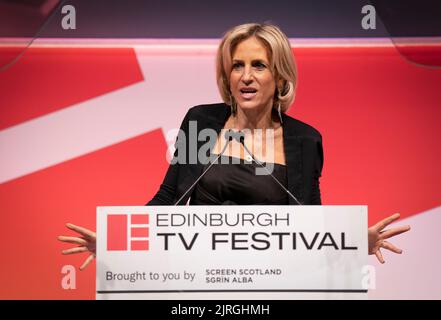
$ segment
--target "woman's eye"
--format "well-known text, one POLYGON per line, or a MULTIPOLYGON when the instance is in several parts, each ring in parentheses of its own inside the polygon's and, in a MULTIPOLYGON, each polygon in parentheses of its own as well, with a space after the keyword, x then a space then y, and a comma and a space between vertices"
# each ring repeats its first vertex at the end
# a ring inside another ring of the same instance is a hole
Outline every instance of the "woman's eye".
POLYGON ((254 68, 255 67, 259 69, 262 69, 266 67, 263 63, 259 62, 258 62, 254 64, 254 68))
POLYGON ((232 67, 234 68, 232 69, 239 69, 242 65, 239 63, 234 63, 232 67))

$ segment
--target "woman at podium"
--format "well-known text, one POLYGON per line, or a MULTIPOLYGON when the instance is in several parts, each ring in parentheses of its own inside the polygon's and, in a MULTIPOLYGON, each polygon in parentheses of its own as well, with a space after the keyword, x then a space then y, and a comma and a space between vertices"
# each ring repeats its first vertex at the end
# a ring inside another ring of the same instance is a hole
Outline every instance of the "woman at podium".
POLYGON ((321 205, 319 182, 323 165, 323 151, 321 134, 314 128, 285 114, 293 102, 297 84, 297 71, 289 40, 275 25, 245 24, 236 27, 226 33, 218 49, 216 63, 218 89, 224 103, 196 106, 189 110, 181 126, 182 138, 177 144, 174 163, 170 167, 159 190, 148 205, 163 205, 186 204, 190 198, 190 205, 223 205, 227 204, 246 205, 285 205, 292 204, 321 205), (211 145, 211 154, 206 155, 197 148, 190 150, 196 136, 189 133, 189 124, 192 120, 196 124, 198 133, 208 129, 216 133, 211 145), (224 138, 230 129, 233 133, 241 133, 243 140, 224 138), (220 156, 216 164, 210 166, 211 162, 203 160, 210 155, 215 159, 220 156), (198 161, 192 165, 190 155, 198 154, 198 161), (181 151, 186 156, 180 157, 181 151), (261 167, 261 174, 256 174, 261 167))
MULTIPOLYGON (((289 41, 285 34, 276 26, 267 24, 245 24, 234 27, 225 34, 218 48, 216 63, 217 84, 223 103, 195 106, 188 111, 182 123, 175 146, 176 150, 163 182, 154 196, 146 205, 259 205, 321 205, 319 181, 323 166, 323 156, 322 137, 319 131, 307 124, 288 116, 286 112, 294 101, 297 83, 297 70, 289 41), (206 137, 206 141, 200 141, 201 132, 206 137)), ((386 226, 400 217, 398 213, 379 222, 369 229, 369 253, 376 255, 380 262, 384 263, 380 247, 396 253, 403 252, 385 239, 410 230, 408 226, 382 231, 386 226)), ((79 247, 63 250, 65 254, 91 251, 90 255, 79 269, 84 269, 95 257, 95 232, 68 223, 67 227, 79 233, 82 237, 59 237, 61 241, 76 243, 79 247)))

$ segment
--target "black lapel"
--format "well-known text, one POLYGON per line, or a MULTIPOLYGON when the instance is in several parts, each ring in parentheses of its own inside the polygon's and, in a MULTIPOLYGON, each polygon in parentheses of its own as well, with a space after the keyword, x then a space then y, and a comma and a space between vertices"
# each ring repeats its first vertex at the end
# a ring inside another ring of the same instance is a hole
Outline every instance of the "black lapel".
MULTIPOLYGON (((295 128, 294 124, 288 116, 282 113, 283 124, 283 130, 284 148, 287 168, 288 182, 288 188, 291 193, 303 204, 303 188, 302 190, 303 182, 302 159, 302 141, 297 134, 295 128)), ((298 204, 290 196, 289 200, 289 204, 298 204)))
MULTIPOLYGON (((223 128, 231 113, 231 110, 229 106, 225 104, 220 104, 218 112, 206 115, 206 118, 199 118, 197 121, 197 129, 198 135, 201 130, 206 129, 214 129, 219 134, 223 128)), ((182 184, 183 186, 182 191, 185 192, 196 180, 202 173, 205 164, 200 163, 198 158, 197 164, 186 166, 189 171, 187 175, 186 175, 182 184)), ((180 202, 180 204, 185 204, 193 191, 194 186, 180 202)), ((200 149, 206 142, 197 140, 197 153, 200 149)))
MULTIPOLYGON (((200 119, 198 122, 198 133, 204 129, 214 129, 217 133, 219 135, 229 117, 231 113, 231 110, 229 106, 225 104, 221 104, 219 107, 218 112, 209 115, 204 119, 200 119)), ((205 141, 198 141, 197 145, 198 145, 197 149, 199 153, 199 149, 207 142, 205 141)), ((198 162, 198 169, 201 173, 204 165, 198 162)))

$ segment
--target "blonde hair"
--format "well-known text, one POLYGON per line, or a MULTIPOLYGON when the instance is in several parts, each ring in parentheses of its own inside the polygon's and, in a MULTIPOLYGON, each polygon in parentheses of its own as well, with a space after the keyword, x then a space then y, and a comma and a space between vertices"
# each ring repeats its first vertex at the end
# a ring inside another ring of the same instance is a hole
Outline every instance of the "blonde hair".
POLYGON ((216 72, 218 88, 224 102, 232 107, 233 99, 231 95, 229 78, 232 68, 232 56, 234 51, 239 43, 251 37, 255 37, 267 48, 272 72, 274 76, 276 84, 276 89, 273 107, 278 107, 279 102, 281 106, 281 111, 286 112, 294 101, 297 84, 297 68, 288 38, 277 26, 269 24, 264 24, 250 23, 237 26, 226 32, 218 48, 216 62, 216 72), (282 82, 282 87, 278 88, 279 82, 282 82))

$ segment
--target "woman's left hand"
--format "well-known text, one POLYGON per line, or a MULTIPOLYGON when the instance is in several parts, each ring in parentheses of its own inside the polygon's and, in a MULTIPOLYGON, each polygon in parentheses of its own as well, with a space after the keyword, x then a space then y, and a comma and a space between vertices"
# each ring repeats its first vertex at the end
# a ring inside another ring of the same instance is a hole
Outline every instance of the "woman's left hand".
POLYGON ((410 230, 410 225, 393 228, 386 230, 382 230, 387 226, 398 219, 399 219, 400 215, 401 214, 397 213, 391 216, 390 216, 385 219, 380 221, 368 229, 369 254, 375 254, 378 260, 383 264, 385 261, 380 250, 380 248, 386 249, 398 254, 401 254, 403 251, 392 244, 385 239, 387 239, 400 234, 406 232, 410 230))

